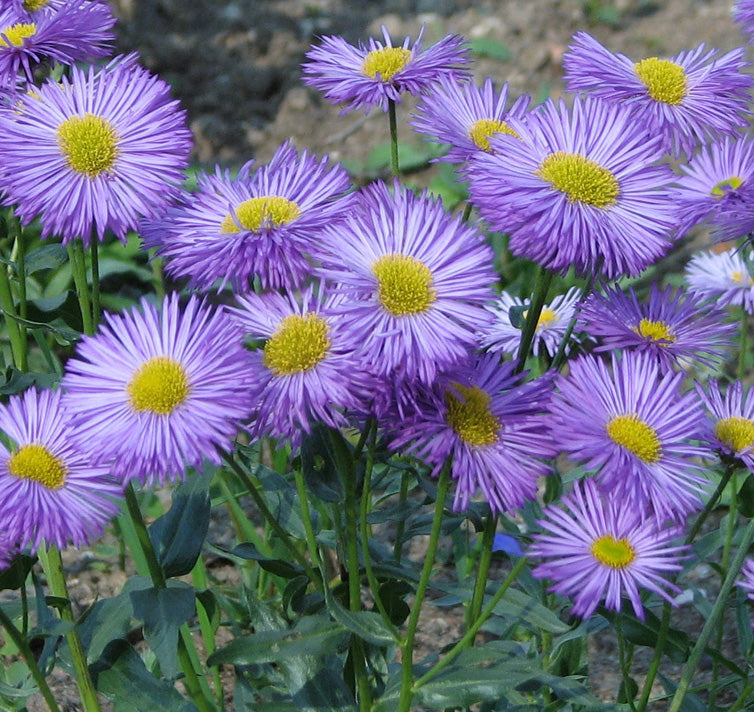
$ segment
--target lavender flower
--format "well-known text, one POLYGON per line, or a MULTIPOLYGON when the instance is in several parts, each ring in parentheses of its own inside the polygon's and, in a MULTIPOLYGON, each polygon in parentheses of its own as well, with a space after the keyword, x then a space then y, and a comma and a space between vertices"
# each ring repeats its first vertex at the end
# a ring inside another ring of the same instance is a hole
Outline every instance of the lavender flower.
POLYGON ((750 258, 741 251, 729 251, 720 252, 702 252, 692 258, 686 266, 686 280, 690 288, 704 298, 714 300, 718 307, 733 306, 740 306, 750 314, 754 314, 754 279, 751 275, 750 258))

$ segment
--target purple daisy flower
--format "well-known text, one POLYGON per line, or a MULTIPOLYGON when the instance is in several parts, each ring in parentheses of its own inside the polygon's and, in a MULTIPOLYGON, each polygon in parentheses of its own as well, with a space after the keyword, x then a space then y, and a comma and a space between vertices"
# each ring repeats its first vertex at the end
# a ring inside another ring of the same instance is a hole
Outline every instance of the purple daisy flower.
POLYGON ((683 373, 660 372, 657 360, 644 354, 627 352, 619 362, 613 353, 612 370, 601 360, 593 356, 584 356, 571 362, 569 375, 558 379, 559 393, 553 398, 551 409, 554 415, 553 437, 570 459, 583 463, 586 470, 594 470, 600 487, 627 507, 645 511, 650 507, 660 522, 667 518, 678 519, 701 507, 706 481, 701 475, 703 469, 692 459, 706 454, 707 449, 690 443, 701 432, 704 416, 695 392, 680 394, 683 373))
POLYGON ((553 583, 549 590, 573 598, 572 614, 588 619, 603 600, 606 608, 617 612, 621 610, 623 596, 628 598, 637 617, 644 621, 644 610, 639 589, 651 591, 673 604, 673 598, 667 591, 679 594, 680 590, 664 576, 682 569, 681 560, 686 557, 689 546, 673 543, 683 534, 680 526, 660 527, 654 519, 643 517, 640 510, 626 506, 615 496, 602 496, 592 480, 574 483, 574 490, 562 498, 563 508, 554 504, 544 508, 544 519, 538 521, 544 532, 534 534, 533 541, 526 554, 546 560, 531 571, 534 577, 550 579, 553 583))
POLYGON ((158 483, 183 477, 187 466, 200 467, 204 459, 219 465, 218 448, 229 448, 240 423, 249 416, 252 408, 246 382, 250 359, 243 346, 240 330, 224 311, 211 309, 193 296, 181 314, 178 296, 174 294, 165 298, 161 313, 144 299, 140 311, 135 309, 123 315, 109 315, 97 334, 83 339, 78 346, 76 356, 67 362, 63 383, 68 393, 68 405, 89 449, 96 452, 120 479, 138 478, 141 482, 158 483))
POLYGON ((552 467, 541 460, 554 456, 548 428, 547 404, 552 390, 552 380, 547 377, 524 383, 522 375, 514 373, 514 363, 502 364, 493 356, 482 356, 470 364, 457 367, 440 375, 431 387, 425 387, 419 412, 408 419, 396 419, 387 428, 395 433, 389 446, 394 450, 405 449, 433 467, 432 475, 437 476, 447 458, 452 455, 451 477, 456 481, 454 509, 466 509, 470 500, 480 490, 494 512, 511 512, 536 497, 538 477, 551 473, 552 467))
POLYGON ((494 153, 477 152, 468 170, 471 198, 481 214, 495 230, 510 234, 509 246, 514 255, 526 257, 550 269, 565 273, 573 266, 581 275, 599 269, 608 278, 638 274, 668 251, 674 226, 667 208, 667 189, 673 175, 667 165, 656 164, 663 154, 658 137, 649 137, 622 106, 576 96, 571 110, 562 102, 548 101, 523 124, 516 126, 522 140, 501 134, 492 140, 494 153))
POLYGON ((366 46, 362 42, 356 48, 338 36, 323 37, 320 46, 312 47, 306 54, 308 61, 302 65, 304 83, 321 91, 329 102, 335 104, 345 103, 342 113, 364 108, 366 114, 376 105, 383 111, 387 111, 389 101, 400 103, 403 91, 416 96, 423 93, 443 77, 468 77, 469 50, 461 36, 448 35, 429 48, 422 49, 423 26, 415 43, 410 47, 410 38, 406 37, 402 46, 394 46, 387 30, 383 25, 382 29, 384 42, 370 38, 366 46))
POLYGON ((704 390, 697 382, 696 389, 711 417, 707 422, 707 427, 703 439, 715 450, 727 457, 739 460, 754 474, 754 388, 745 392, 741 381, 732 382, 723 393, 717 381, 711 379, 704 390))
POLYGON ((683 226, 681 232, 706 221, 710 226, 715 241, 735 240, 746 235, 754 230, 754 140, 750 138, 729 139, 722 141, 706 146, 686 164, 681 164, 680 169, 684 175, 677 179, 676 187, 671 191, 670 203, 676 207, 683 226))
MULTIPOLYGON (((7 83, 13 80, 22 70, 28 80, 32 80, 34 66, 45 59, 65 65, 72 65, 78 61, 109 56, 115 36, 112 30, 116 20, 111 10, 105 3, 96 2, 71 2, 54 6, 30 13, 25 2, 22 7, 7 7, 0 11, 0 81, 7 83)), ((30 3, 29 8, 34 11, 36 3, 30 3)))
POLYGON ((443 77, 432 91, 424 96, 418 106, 411 122, 415 130, 428 136, 434 142, 450 144, 450 151, 441 160, 450 162, 463 163, 478 151, 493 151, 489 138, 500 133, 518 136, 517 131, 507 122, 524 120, 530 101, 528 95, 521 96, 507 109, 509 86, 503 83, 500 92, 495 92, 492 80, 487 78, 481 88, 469 81, 460 82, 457 77, 443 77))
POLYGON ((645 353, 655 359, 663 371, 686 366, 688 361, 715 367, 731 347, 736 326, 725 322, 725 313, 714 307, 702 305, 703 297, 667 286, 663 291, 654 283, 647 302, 641 304, 633 288, 624 293, 618 286, 607 290, 604 295, 593 293, 581 307, 580 317, 584 330, 591 336, 601 341, 594 351, 611 351, 617 349, 630 349, 645 353))
POLYGON ((327 295, 321 286, 316 295, 310 285, 298 297, 271 293, 262 295, 252 294, 239 298, 240 308, 232 309, 232 315, 240 324, 245 334, 252 339, 265 340, 264 348, 251 353, 252 362, 243 378, 255 404, 255 417, 250 429, 255 439, 264 436, 290 440, 294 447, 300 445, 302 431, 310 433, 312 423, 323 423, 332 428, 339 428, 348 424, 343 411, 357 409, 362 410, 369 391, 369 383, 356 352, 360 335, 344 327, 343 320, 337 312, 338 296, 327 295))
POLYGON ((312 272, 307 253, 323 226, 335 224, 352 208, 354 197, 346 193, 351 185, 347 172, 338 164, 329 167, 327 155, 319 159, 305 151, 299 154, 288 141, 277 149, 269 164, 250 174, 251 162, 242 167, 235 179, 218 167, 214 175, 200 175, 198 192, 185 195, 181 205, 171 207, 159 219, 143 223, 142 234, 145 247, 157 247, 157 253, 167 259, 166 271, 174 277, 190 277, 192 285, 207 290, 220 280, 220 288, 229 281, 236 291, 248 291, 250 278, 257 276, 263 288, 294 288, 312 272))
POLYGON ((750 314, 754 314, 754 279, 751 274, 750 258, 741 251, 729 251, 720 252, 701 252, 694 256, 687 265, 685 277, 690 289, 707 299, 713 299, 718 307, 732 306, 740 306, 750 314))
MULTIPOLYGON (((542 349, 554 358, 576 311, 576 306, 579 299, 580 289, 573 287, 564 294, 558 296, 549 304, 544 305, 538 321, 532 344, 533 355, 538 356, 542 349)), ((515 327, 511 321, 511 309, 530 306, 531 299, 522 300, 503 291, 495 305, 487 307, 494 316, 494 321, 483 329, 478 336, 482 347, 493 353, 518 354, 522 333, 522 327, 515 327)), ((521 315, 525 318, 526 312, 521 315)))
POLYGON ((351 328, 360 335, 362 357, 377 376, 388 376, 399 370, 406 379, 431 383, 437 371, 446 368, 463 359, 475 344, 475 334, 490 317, 482 305, 494 298, 493 254, 477 230, 444 210, 439 199, 430 198, 425 190, 419 197, 396 181, 392 193, 385 183, 377 182, 363 189, 360 202, 341 225, 324 230, 321 276, 335 283, 345 298, 339 307, 351 328))
POLYGON ((733 17, 736 23, 741 24, 741 29, 750 44, 754 42, 754 0, 736 0, 733 7, 733 17))
POLYGON ((89 435, 82 432, 77 436, 64 396, 58 391, 30 389, 19 396, 11 396, 7 405, 0 405, 0 429, 8 439, 0 442, 0 525, 9 541, 37 549, 43 541, 64 549, 69 543, 81 547, 100 536, 111 519, 119 512, 123 486, 110 473, 110 468, 104 464, 93 464, 89 448, 81 444, 89 435))
POLYGON ((0 186, 4 190, 4 204, 16 204, 16 211, 24 225, 41 216, 42 236, 60 235, 66 243, 79 236, 88 244, 92 235, 101 241, 107 229, 125 241, 126 232, 137 227, 140 216, 151 216, 164 207, 177 193, 191 149, 191 135, 185 124, 185 114, 170 97, 169 85, 135 64, 132 55, 115 60, 99 71, 92 67, 85 71, 72 67, 69 78, 63 77, 60 82, 49 80, 19 107, 9 107, 0 113, 0 186))
POLYGON ((564 78, 569 92, 585 91, 606 100, 623 104, 631 113, 634 121, 643 126, 653 135, 661 135, 663 148, 678 157, 683 154, 691 154, 696 145, 729 134, 746 125, 753 77, 744 71, 750 64, 744 60, 744 48, 739 48, 723 54, 717 49, 707 50, 704 44, 691 51, 685 51, 669 59, 650 57, 637 62, 620 53, 613 54, 586 32, 577 32, 563 58, 564 78))

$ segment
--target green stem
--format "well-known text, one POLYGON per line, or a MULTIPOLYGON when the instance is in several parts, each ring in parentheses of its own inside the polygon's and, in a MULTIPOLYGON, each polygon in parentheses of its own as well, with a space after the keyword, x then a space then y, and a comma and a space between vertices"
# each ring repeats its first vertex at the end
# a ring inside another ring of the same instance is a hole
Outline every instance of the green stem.
POLYGON ((623 633, 621 619, 619 616, 616 628, 616 632, 618 645, 619 663, 621 671, 622 684, 625 696, 631 709, 635 711, 636 709, 633 697, 629 695, 631 682, 630 673, 630 662, 626 654, 626 642, 623 633))
MULTIPOLYGON (((201 601, 197 597, 197 616, 199 621, 201 634, 207 657, 213 654, 216 648, 215 641, 215 631, 207 611, 201 601)), ((208 586, 206 571, 203 561, 200 556, 192 571, 192 582, 197 590, 206 590, 208 586)), ((220 710, 224 710, 224 696, 219 668, 216 664, 210 669, 213 676, 213 683, 217 705, 220 710)))
MULTIPOLYGON (((27 318, 27 291, 25 257, 25 244, 23 231, 17 218, 11 212, 9 216, 10 230, 15 239, 15 244, 18 287, 18 299, 19 303, 18 310, 20 316, 23 320, 27 318)), ((23 368, 20 370, 25 370, 28 362, 28 341, 26 327, 24 324, 19 324, 19 330, 21 338, 21 344, 23 351, 23 368)))
POLYGON ((393 176, 399 176, 400 174, 399 166, 398 147, 397 122, 396 113, 396 104, 394 100, 390 99, 388 101, 388 111, 390 134, 391 158, 391 168, 393 176))
MULTIPOLYGON (((211 692, 204 678, 199 678, 193 663, 198 660, 193 641, 185 623, 180 629, 177 644, 177 651, 179 663, 184 674, 184 682, 191 698, 201 712, 214 712, 215 708, 211 700, 211 692), (194 653, 192 661, 191 647, 194 653)), ((137 497, 133 486, 130 482, 126 487, 124 494, 129 515, 134 527, 142 554, 146 560, 152 581, 156 589, 166 589, 167 581, 163 570, 158 560, 139 506, 137 497)))
POLYGON ((464 649, 470 647, 470 643, 486 620, 490 617, 510 586, 517 577, 526 563, 526 559, 522 557, 518 561, 492 597, 487 605, 476 620, 468 629, 460 640, 449 650, 445 656, 420 678, 416 681, 413 687, 414 692, 420 687, 433 678, 452 662, 464 649))
POLYGON ((82 318, 84 333, 90 335, 94 333, 94 326, 92 316, 92 312, 83 243, 80 238, 77 238, 67 244, 68 254, 82 318))
POLYGON ((65 603, 58 609, 61 619, 75 625, 65 635, 72 658, 75 676, 84 712, 101 712, 96 692, 89 671, 83 647, 77 629, 68 593, 61 555, 56 546, 50 544, 46 551, 43 547, 39 549, 38 554, 46 575, 51 594, 65 603))
POLYGON ((721 495, 738 466, 736 462, 728 462, 715 491, 695 521, 685 540, 686 545, 692 543, 704 523, 711 512, 720 500, 721 495))
POLYGON ((535 285, 535 289, 526 319, 519 349, 518 360, 516 371, 520 373, 524 370, 525 366, 533 341, 541 312, 547 297, 552 278, 552 273, 544 268, 540 267, 535 285))
POLYGON ((462 221, 467 222, 471 214, 473 207, 472 203, 470 201, 466 203, 462 216, 462 221))
POLYGON ((413 663, 414 641, 424 598, 427 590, 435 561, 444 510, 445 500, 449 489, 450 481, 451 459, 447 458, 439 477, 434 513, 428 546, 407 625, 406 634, 401 646, 402 652, 402 669, 401 690, 397 712, 408 712, 412 701, 414 678, 413 663))
MULTIPOLYGON (((471 602, 467 611, 466 622, 467 629, 475 621, 481 612, 492 558, 492 552, 495 533, 497 528, 498 516, 491 513, 484 523, 480 558, 471 602)), ((475 642, 472 638, 471 645, 475 642)))
POLYGON ((93 329, 96 330, 101 318, 100 289, 99 261, 98 256, 98 250, 99 242, 96 234, 93 233, 91 237, 90 249, 91 253, 91 271, 92 279, 91 304, 93 323, 93 329))
POLYGON ((238 464, 229 453, 219 450, 222 458, 244 485, 251 496, 260 512, 289 552, 304 569, 308 577, 316 584, 321 580, 312 568, 306 558, 291 541, 288 532, 282 527, 268 507, 250 477, 238 464))
POLYGON ((50 712, 61 712, 43 674, 37 664, 36 659, 27 642, 24 635, 19 631, 0 606, 0 623, 6 631, 11 639, 17 647, 48 706, 50 712))
POLYGON ((17 315, 11 288, 7 265, 0 263, 0 305, 4 314, 4 319, 8 333, 14 365, 21 371, 25 371, 27 367, 26 358, 26 349, 22 335, 21 328, 16 318, 17 315))
MULTIPOLYGON (((397 523, 393 553, 394 560, 399 562, 402 556, 403 538, 406 523, 405 518, 401 518, 397 523)), ((402 507, 406 503, 408 495, 408 488, 410 475, 408 471, 404 470, 401 475, 400 489, 399 494, 399 506, 402 507)))
POLYGON ((720 591, 713 607, 692 650, 684 667, 680 681, 670 705, 668 712, 678 712, 682 704, 705 648, 727 603, 728 597, 754 538, 754 520, 751 520, 743 534, 741 543, 728 571, 720 591))
POLYGON ((745 707, 743 706, 751 700, 752 695, 754 695, 754 680, 744 687, 744 688, 739 696, 730 708, 728 712, 737 712, 745 707))
POLYGON ((307 547, 312 565, 320 570, 323 582, 326 580, 321 561, 311 518, 311 513, 304 478, 300 468, 295 468, 294 473, 295 483, 301 509, 307 547))

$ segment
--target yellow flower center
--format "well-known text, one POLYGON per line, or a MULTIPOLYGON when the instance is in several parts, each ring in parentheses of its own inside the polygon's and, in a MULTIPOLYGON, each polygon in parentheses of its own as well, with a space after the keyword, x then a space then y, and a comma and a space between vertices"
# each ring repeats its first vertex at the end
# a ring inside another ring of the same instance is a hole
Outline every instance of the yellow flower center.
POLYGON ((289 375, 310 370, 324 359, 330 347, 329 327, 325 319, 316 314, 309 313, 304 316, 290 315, 284 318, 276 331, 267 342, 264 348, 263 364, 277 376, 289 375))
POLYGON ((43 446, 38 444, 29 444, 20 447, 18 451, 10 457, 7 464, 10 474, 22 479, 34 480, 50 490, 61 488, 65 482, 66 470, 64 463, 43 446))
POLYGON ((750 286, 754 285, 754 279, 747 273, 739 271, 734 271, 731 275, 731 280, 736 284, 743 286, 750 286))
POLYGON ((716 424, 714 429, 715 435, 720 441, 736 452, 741 452, 753 446, 754 446, 754 421, 738 416, 732 416, 728 418, 719 420, 716 424))
POLYGON ((87 112, 83 117, 76 116, 68 118, 58 127, 57 134, 58 145, 70 168, 75 171, 93 178, 112 169, 119 152, 118 146, 119 138, 113 126, 104 118, 87 112))
POLYGON ((300 215, 300 208, 296 203, 280 196, 264 196, 249 199, 241 203, 235 210, 235 215, 229 214, 222 220, 221 233, 235 233, 242 229, 252 231, 258 231, 262 228, 271 228, 290 223, 300 215))
POLYGON ((536 331, 540 331, 548 328, 558 321, 559 321, 559 318, 555 311, 549 308, 543 308, 540 314, 536 328, 536 331))
POLYGON ((645 462, 653 463, 659 460, 662 454, 661 443, 654 428, 640 419, 636 414, 617 415, 607 424, 606 429, 609 437, 617 444, 625 448, 645 462))
POLYGON ((25 39, 33 36, 36 32, 36 23, 17 23, 3 29, 0 33, 0 47, 8 47, 13 46, 18 47, 23 46, 25 39))
POLYGON ((169 414, 186 399, 190 391, 188 375, 180 363, 166 356, 159 356, 147 360, 134 374, 126 389, 130 399, 130 404, 133 410, 138 412, 147 411, 160 415, 165 415, 169 414))
POLYGON ((373 79, 377 78, 378 74, 381 81, 386 82, 390 80, 395 74, 404 69, 411 59, 411 51, 400 47, 386 47, 369 52, 365 58, 362 67, 362 73, 373 79))
POLYGON ((520 140, 520 137, 516 131, 509 126, 506 122, 498 119, 488 119, 484 118, 477 121, 472 125, 469 131, 469 137, 477 147, 486 152, 490 152, 491 148, 489 140, 492 136, 499 134, 511 135, 520 140))
POLYGON ((545 158, 536 173, 556 189, 567 195, 569 201, 583 203, 600 208, 606 208, 616 203, 619 192, 619 184, 612 172, 582 155, 558 151, 545 158))
POLYGON ((652 321, 645 318, 640 321, 638 327, 633 327, 633 331, 648 340, 658 342, 661 347, 667 347, 677 339, 671 329, 666 323, 659 321, 652 321))
POLYGON ((634 71, 642 82, 647 88, 650 97, 656 101, 672 105, 678 105, 682 103, 687 91, 687 80, 684 68, 673 61, 651 57, 634 64, 634 71))
POLYGON ((600 563, 611 568, 618 569, 622 569, 626 567, 634 561, 637 553, 626 538, 616 539, 611 535, 607 534, 600 537, 594 541, 591 547, 591 553, 600 563))
POLYGON ((743 178, 736 176, 732 176, 727 179, 721 181, 714 186, 710 192, 710 195, 720 198, 724 196, 729 190, 736 190, 743 184, 743 178))
POLYGON ((489 406, 491 399, 487 392, 475 386, 471 387, 465 387, 454 383, 454 391, 445 391, 445 402, 447 410, 445 420, 463 441, 474 447, 482 447, 491 445, 497 442, 499 438, 498 433, 501 426, 500 422, 490 411, 489 406), (455 391, 461 395, 462 399, 457 397, 455 391))
POLYGON ((23 5, 24 9, 29 12, 34 12, 46 6, 49 2, 49 0, 24 0, 23 5))
POLYGON ((432 286, 432 273, 421 261, 409 256, 398 254, 389 254, 381 257, 372 264, 372 271, 378 281, 378 299, 384 309, 396 316, 402 316, 425 312, 436 299, 436 292, 432 286))

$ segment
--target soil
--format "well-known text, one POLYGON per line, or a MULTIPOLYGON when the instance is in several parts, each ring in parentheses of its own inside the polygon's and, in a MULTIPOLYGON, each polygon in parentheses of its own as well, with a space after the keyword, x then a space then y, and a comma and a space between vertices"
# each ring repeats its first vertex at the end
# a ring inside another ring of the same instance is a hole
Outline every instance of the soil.
MULTIPOLYGON (((453 31, 469 39, 488 38, 506 49, 509 59, 477 58, 473 73, 478 81, 491 76, 497 85, 506 80, 514 97, 527 92, 538 98, 563 92, 560 61, 573 32, 584 28, 611 49, 637 59, 649 56, 669 56, 702 43, 726 50, 742 45, 742 37, 730 17, 731 0, 399 0, 113 0, 118 16, 118 51, 138 51, 144 64, 170 82, 187 112, 195 138, 195 163, 210 170, 216 162, 235 168, 251 158, 265 163, 282 142, 291 138, 297 147, 359 165, 369 149, 387 140, 387 121, 380 112, 339 114, 339 110, 300 83, 300 66, 306 51, 319 35, 340 34, 353 43, 379 34, 383 24, 394 38, 415 37, 424 24, 426 45, 453 31)), ((91 568, 92 558, 68 551, 65 559, 73 571, 72 594, 80 610, 96 597, 112 595, 124 581, 116 568, 91 568)), ((611 634, 598 634, 590 643, 590 675, 595 693, 605 701, 614 701, 619 683, 617 646, 611 634)), ((459 619, 446 609, 431 608, 424 616, 420 640, 427 651, 439 649, 458 637, 459 619)), ((78 711, 75 690, 62 672, 53 683, 65 712, 78 711)), ((709 567, 698 567, 688 584, 713 593, 718 577, 709 567)), ((690 604, 682 606, 672 623, 698 632, 701 619, 690 604)), ((408 105, 400 109, 401 140, 422 143, 405 128, 408 105)), ((636 675, 641 685, 641 670, 648 663, 640 657, 636 675)))

